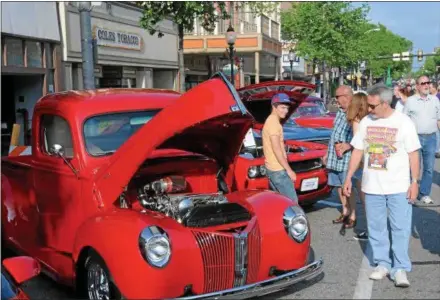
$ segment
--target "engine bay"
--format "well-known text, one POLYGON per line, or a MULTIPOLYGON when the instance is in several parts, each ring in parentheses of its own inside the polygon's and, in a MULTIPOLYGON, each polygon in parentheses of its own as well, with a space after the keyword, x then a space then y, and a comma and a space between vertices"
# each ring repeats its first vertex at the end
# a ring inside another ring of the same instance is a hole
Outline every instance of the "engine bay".
MULTIPOLYGON (((179 223, 187 227, 204 227, 220 225, 236 222, 247 221, 251 219, 251 215, 246 208, 237 203, 229 202, 223 192, 201 193, 187 192, 188 189, 186 177, 179 175, 169 175, 156 180, 150 181, 137 187, 135 194, 138 202, 143 209, 158 212, 177 221, 179 223)), ((120 208, 126 208, 131 207, 125 196, 121 194, 120 201, 120 208)))

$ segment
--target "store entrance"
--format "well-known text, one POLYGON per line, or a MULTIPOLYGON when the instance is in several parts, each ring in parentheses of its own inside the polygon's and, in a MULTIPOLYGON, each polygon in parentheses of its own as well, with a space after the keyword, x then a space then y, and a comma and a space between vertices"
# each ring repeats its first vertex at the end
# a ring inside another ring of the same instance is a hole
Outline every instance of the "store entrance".
POLYGON ((1 106, 1 155, 3 156, 8 154, 9 147, 11 136, 12 131, 12 127, 16 120, 15 109, 14 76, 10 75, 2 75, 1 78, 2 81, 1 96, 2 101, 1 106))
POLYGON ((19 138, 19 145, 31 145, 31 139, 32 115, 35 104, 42 96, 43 92, 44 76, 40 74, 19 74, 11 73, 9 74, 2 74, 2 83, 1 96, 2 102, 1 119, 2 147, 1 145, 2 156, 8 154, 13 126, 16 123, 20 125, 19 138))
POLYGON ((102 66, 102 78, 99 78, 99 88, 136 88, 136 79, 132 78, 123 78, 123 66, 102 66))

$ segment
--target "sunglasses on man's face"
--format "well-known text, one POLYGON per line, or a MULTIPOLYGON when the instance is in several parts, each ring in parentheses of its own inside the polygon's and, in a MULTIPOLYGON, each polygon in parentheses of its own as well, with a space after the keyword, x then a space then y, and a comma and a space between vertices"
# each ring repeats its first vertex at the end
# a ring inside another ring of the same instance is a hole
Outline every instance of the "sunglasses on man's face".
POLYGON ((368 104, 368 107, 372 110, 373 110, 377 107, 383 103, 380 103, 375 105, 371 104, 368 104))
POLYGON ((431 84, 431 82, 429 81, 425 81, 427 82, 421 82, 420 85, 422 86, 431 84))

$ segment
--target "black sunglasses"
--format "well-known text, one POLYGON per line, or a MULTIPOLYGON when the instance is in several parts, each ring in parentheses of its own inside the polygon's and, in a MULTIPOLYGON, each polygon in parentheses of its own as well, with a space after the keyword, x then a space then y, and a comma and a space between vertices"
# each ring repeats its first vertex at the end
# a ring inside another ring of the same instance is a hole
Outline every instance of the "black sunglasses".
POLYGON ((380 103, 376 105, 368 104, 368 107, 373 110, 377 107, 383 103, 380 103))
POLYGON ((429 81, 425 81, 427 82, 422 82, 419 84, 423 86, 424 85, 428 85, 432 83, 429 81))

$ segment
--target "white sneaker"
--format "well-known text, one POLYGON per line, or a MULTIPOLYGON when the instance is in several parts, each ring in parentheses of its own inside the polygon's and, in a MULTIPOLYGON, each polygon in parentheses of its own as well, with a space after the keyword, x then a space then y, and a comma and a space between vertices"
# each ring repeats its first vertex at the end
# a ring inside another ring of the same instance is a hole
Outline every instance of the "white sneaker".
POLYGON ((410 285, 410 284, 407 278, 406 271, 402 270, 397 270, 394 277, 395 286, 398 287, 409 287, 410 285))
POLYGON ((421 202, 423 202, 425 204, 433 204, 433 200, 429 197, 431 196, 424 196, 421 198, 421 202))
POLYGON ((389 273, 388 269, 383 266, 379 265, 378 265, 370 275, 369 278, 373 280, 380 280, 387 276, 389 273))

